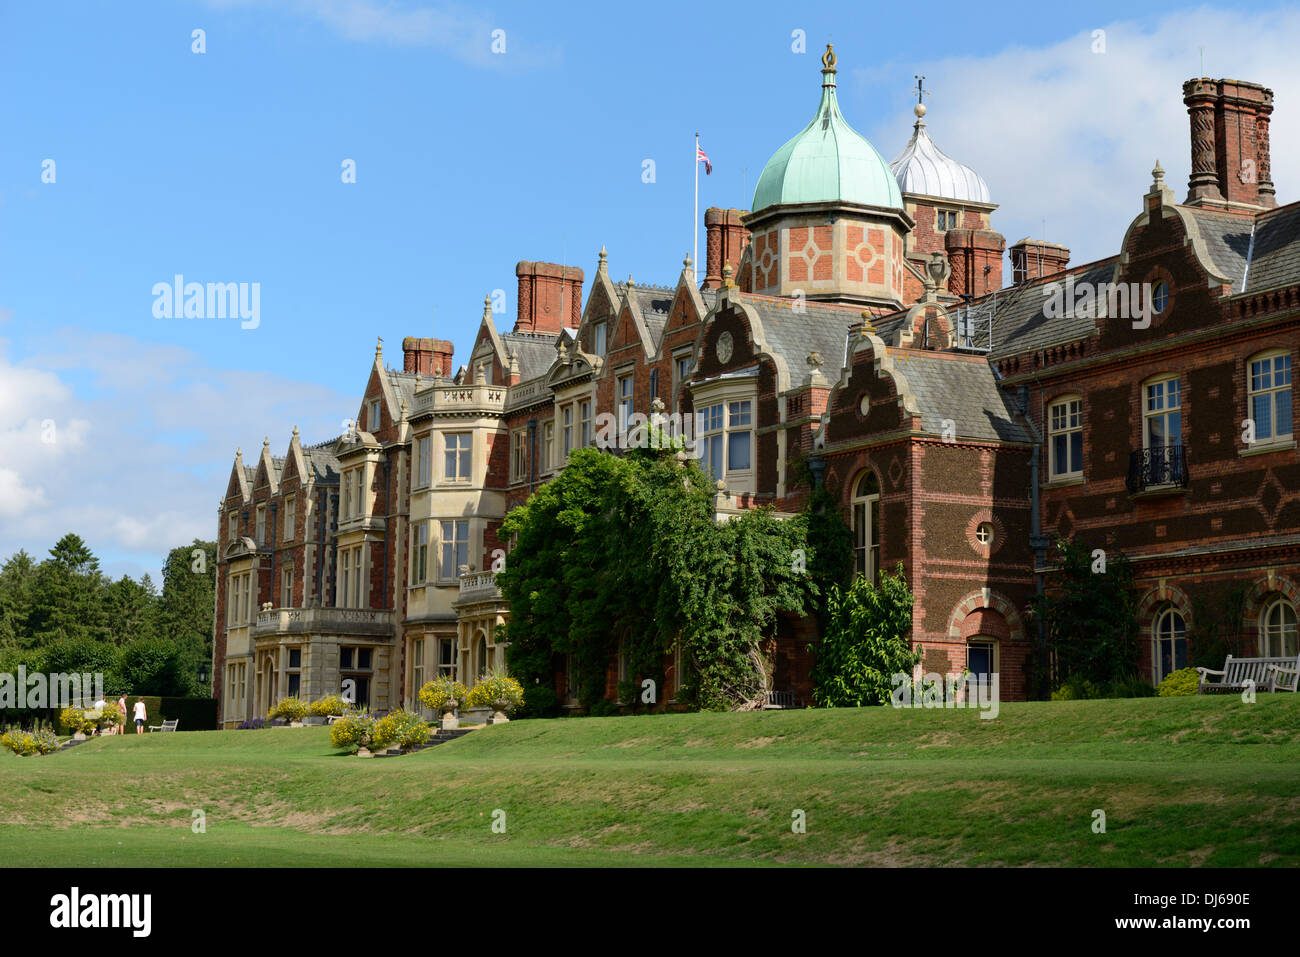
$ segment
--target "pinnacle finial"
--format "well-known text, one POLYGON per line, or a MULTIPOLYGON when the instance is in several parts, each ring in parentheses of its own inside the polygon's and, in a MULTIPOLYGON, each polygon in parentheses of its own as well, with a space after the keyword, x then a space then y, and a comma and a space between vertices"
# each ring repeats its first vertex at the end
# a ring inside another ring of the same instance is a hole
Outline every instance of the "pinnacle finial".
POLYGON ((824 73, 836 73, 837 58, 833 51, 833 44, 828 42, 826 50, 821 59, 824 73))
POLYGON ((723 285, 728 288, 731 288, 733 284, 732 281, 733 270, 731 265, 729 262, 724 264, 722 271, 723 285))
POLYGON ((264 449, 269 449, 269 435, 264 437, 264 444, 263 442, 264 449))
POLYGON ((603 243, 598 256, 599 265, 602 266, 606 265, 607 261, 607 253, 606 248, 603 243))
POLYGON ((1152 171, 1153 181, 1153 188, 1158 189, 1164 186, 1164 171, 1157 158, 1155 166, 1152 171))
POLYGON ((377 360, 382 359, 382 337, 377 337, 377 342, 376 347, 375 356, 377 360))
POLYGON ((687 253, 683 261, 684 268, 690 270, 693 266, 693 260, 691 254, 687 253))
POLYGON ((299 430, 297 425, 294 425, 292 432, 293 438, 297 439, 299 436, 299 430))

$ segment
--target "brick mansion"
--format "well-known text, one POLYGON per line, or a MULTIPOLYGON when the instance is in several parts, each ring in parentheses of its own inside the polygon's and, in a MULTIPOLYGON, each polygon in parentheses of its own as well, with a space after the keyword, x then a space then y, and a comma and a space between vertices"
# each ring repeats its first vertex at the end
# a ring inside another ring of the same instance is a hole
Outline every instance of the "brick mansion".
MULTIPOLYGON (((510 617, 492 572, 503 516, 563 469, 572 450, 592 444, 600 413, 667 411, 692 416, 720 520, 758 505, 798 513, 815 484, 833 492, 853 533, 857 572, 870 577, 901 562, 914 593, 912 636, 928 671, 998 673, 1002 698, 1023 700, 1035 626, 1025 609, 1036 591, 1051 584, 1058 536, 1126 554, 1137 578, 1143 673, 1153 681, 1184 665, 1197 631, 1196 594, 1233 584, 1245 594, 1234 629, 1254 655, 1296 655, 1300 591, 1300 474, 1292 374, 1300 344, 1300 204, 1277 206, 1270 170, 1271 91, 1253 82, 1198 77, 1182 85, 1190 122, 1191 180, 1181 203, 1159 166, 1132 187, 1134 217, 1106 260, 1072 266, 1067 246, 1038 239, 1006 244, 985 179, 937 147, 920 104, 907 142, 891 163, 848 124, 837 102, 835 53, 827 47, 813 119, 766 162, 748 210, 709 208, 703 277, 688 257, 671 285, 614 280, 603 248, 590 281, 579 267, 519 261, 516 319, 507 329, 487 301, 473 346, 458 364, 450 341, 407 337, 398 368, 376 347, 352 428, 331 440, 308 445, 295 429, 281 455, 266 440, 254 460, 237 453, 220 511, 213 679, 223 727, 261 715, 285 694, 315 699, 354 679, 359 701, 375 709, 418 708, 417 689, 440 673, 469 683, 506 660, 496 628, 510 617)), ((812 622, 781 619, 772 637, 772 689, 782 701, 811 702, 812 622)), ((554 661, 559 700, 575 702, 565 660, 554 661)), ((666 666, 668 707, 687 663, 675 656, 666 666)), ((610 659, 609 696, 625 666, 610 659)))

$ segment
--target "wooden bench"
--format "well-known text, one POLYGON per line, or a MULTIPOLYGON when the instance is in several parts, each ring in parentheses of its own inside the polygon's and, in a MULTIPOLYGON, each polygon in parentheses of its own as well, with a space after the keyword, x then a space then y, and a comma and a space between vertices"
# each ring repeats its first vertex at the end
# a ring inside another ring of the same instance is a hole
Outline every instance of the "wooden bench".
POLYGON ((1278 691, 1296 692, 1300 674, 1300 656, 1282 657, 1237 658, 1229 655, 1222 670, 1197 667, 1199 673, 1198 694, 1216 693, 1220 692, 1237 693, 1252 687, 1256 690, 1269 692, 1278 691), (1220 676, 1218 681, 1208 680, 1211 675, 1220 676))
POLYGON ((176 732, 179 722, 178 718, 173 720, 164 720, 160 726, 149 726, 148 729, 151 732, 155 731, 164 732, 176 732))

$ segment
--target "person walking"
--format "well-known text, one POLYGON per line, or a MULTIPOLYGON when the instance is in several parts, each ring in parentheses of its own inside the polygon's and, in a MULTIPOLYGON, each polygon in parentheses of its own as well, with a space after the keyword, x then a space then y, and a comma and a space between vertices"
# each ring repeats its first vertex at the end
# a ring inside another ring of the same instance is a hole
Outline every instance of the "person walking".
POLYGON ((114 730, 114 734, 125 734, 125 725, 127 710, 125 695, 121 695, 117 702, 116 707, 120 715, 120 720, 117 726, 114 730))
POLYGON ((137 699, 134 705, 134 720, 137 734, 143 734, 145 723, 147 716, 145 702, 141 699, 137 699))

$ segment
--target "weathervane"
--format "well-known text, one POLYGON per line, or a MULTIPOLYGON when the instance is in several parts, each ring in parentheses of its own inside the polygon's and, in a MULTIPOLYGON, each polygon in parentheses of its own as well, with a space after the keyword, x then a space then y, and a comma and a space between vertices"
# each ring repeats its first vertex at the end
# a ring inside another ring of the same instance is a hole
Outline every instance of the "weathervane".
POLYGON ((923 117, 926 112, 926 108, 923 102, 923 97, 930 94, 931 91, 924 90, 923 85, 925 79, 925 75, 913 75, 916 80, 917 103, 914 108, 914 112, 918 119, 923 117))

